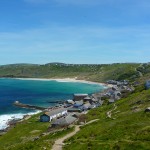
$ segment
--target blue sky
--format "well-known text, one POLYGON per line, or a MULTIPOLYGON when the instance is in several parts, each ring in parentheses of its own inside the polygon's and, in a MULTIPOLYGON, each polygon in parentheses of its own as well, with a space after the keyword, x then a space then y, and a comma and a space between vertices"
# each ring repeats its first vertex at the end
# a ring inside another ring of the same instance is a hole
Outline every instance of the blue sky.
POLYGON ((51 62, 80 63, 99 63, 136 62, 150 62, 150 0, 74 0, 0 0, 0 64, 23 63, 39 63, 41 64, 51 62))

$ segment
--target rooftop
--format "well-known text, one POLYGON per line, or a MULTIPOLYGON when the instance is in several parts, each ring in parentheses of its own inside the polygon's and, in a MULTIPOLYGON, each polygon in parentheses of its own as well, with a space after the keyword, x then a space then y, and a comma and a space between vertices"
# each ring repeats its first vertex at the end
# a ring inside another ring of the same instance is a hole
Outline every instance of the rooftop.
POLYGON ((47 114, 45 115, 51 116, 62 112, 68 110, 65 108, 59 108, 57 109, 52 110, 44 113, 47 114))
POLYGON ((88 94, 74 94, 74 96, 88 96, 88 94))
POLYGON ((87 96, 83 99, 87 100, 91 100, 91 97, 87 96))
POLYGON ((68 116, 60 118, 61 119, 58 119, 51 124, 60 125, 67 125, 73 123, 77 118, 74 117, 70 115, 68 115, 68 116))

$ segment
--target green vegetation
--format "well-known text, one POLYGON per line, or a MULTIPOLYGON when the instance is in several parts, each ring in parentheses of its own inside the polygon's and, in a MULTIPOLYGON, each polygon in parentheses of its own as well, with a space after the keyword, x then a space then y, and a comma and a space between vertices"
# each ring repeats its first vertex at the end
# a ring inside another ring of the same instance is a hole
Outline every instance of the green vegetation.
POLYGON ((138 77, 139 77, 139 71, 137 71, 137 68, 141 65, 139 64, 130 63, 120 64, 115 64, 91 65, 76 65, 66 64, 56 63, 58 64, 53 63, 51 64, 39 65, 23 64, 19 64, 0 66, 0 77, 13 77, 40 78, 65 78, 69 77, 72 78, 77 77, 77 79, 83 79, 91 81, 103 82, 107 80, 112 79, 118 80, 127 79, 132 80, 138 77))
MULTIPOLYGON (((77 79, 82 79, 92 81, 100 82, 104 82, 107 80, 122 80, 126 79, 133 83, 137 82, 135 91, 131 93, 124 98, 116 102, 116 104, 107 105, 107 98, 105 101, 104 106, 90 110, 86 116, 81 116, 80 119, 82 121, 89 121, 95 119, 100 119, 97 122, 81 127, 81 130, 73 137, 67 140, 64 149, 67 150, 150 150, 150 112, 145 113, 144 109, 150 106, 150 90, 145 91, 144 84, 145 80, 149 79, 150 75, 150 64, 122 64, 100 65, 74 65, 60 64, 55 64, 36 65, 28 64, 18 64, 12 65, 0 66, 0 77, 9 77, 52 78, 70 78, 77 77, 77 79), (111 118, 106 114, 111 110, 111 118)), ((50 149, 55 140, 56 139, 74 130, 73 128, 67 129, 54 133, 47 134, 43 136, 41 135, 46 132, 50 124, 48 123, 43 123, 39 122, 39 114, 16 125, 16 127, 11 129, 8 133, 0 137, 0 150, 37 150, 50 149)))
POLYGON ((63 136, 68 133, 74 130, 72 129, 74 128, 69 128, 55 133, 51 133, 44 136, 42 136, 42 133, 46 133, 50 124, 51 123, 45 123, 39 122, 39 114, 33 116, 29 119, 17 124, 15 127, 15 128, 10 129, 10 131, 6 134, 0 137, 0 150, 36 150, 51 149, 52 146, 56 138, 63 136))
MULTIPOLYGON (((136 88, 135 92, 131 93, 127 98, 124 98, 118 101, 114 104, 109 105, 105 105, 101 107, 90 110, 89 113, 79 118, 82 121, 89 121, 95 119, 99 119, 99 121, 93 123, 88 125, 83 126, 79 132, 74 136, 66 141, 66 145, 63 150, 88 150, 86 149, 93 150, 150 150, 150 112, 144 112, 145 108, 150 107, 150 90, 144 90, 144 86, 141 85, 136 88), (107 114, 111 109, 111 118, 109 118, 107 114), (115 106, 117 106, 115 110, 115 106)), ((33 116, 29 119, 22 122, 16 125, 16 127, 11 129, 8 133, 0 137, 0 144, 1 150, 36 150, 51 149, 53 144, 56 139, 63 136, 68 133, 73 131, 75 129, 71 128, 67 129, 53 133, 47 134, 43 136, 42 133, 47 133, 47 130, 50 125, 49 123, 43 123, 39 122, 39 114, 33 116)))
POLYGON ((116 102, 117 109, 114 110, 114 104, 110 105, 103 106, 92 110, 87 114, 87 121, 95 119, 100 119, 98 122, 82 127, 80 131, 75 136, 71 138, 66 141, 66 146, 63 148, 66 150, 78 150, 80 149, 85 150, 89 149, 90 150, 141 150, 149 150, 150 148, 150 113, 145 113, 144 111, 150 104, 150 90, 147 91, 143 90, 142 92, 138 92, 138 88, 136 93, 131 94, 126 98, 120 100, 116 102), (107 116, 107 112, 109 111, 112 110, 112 118, 108 118, 107 116))

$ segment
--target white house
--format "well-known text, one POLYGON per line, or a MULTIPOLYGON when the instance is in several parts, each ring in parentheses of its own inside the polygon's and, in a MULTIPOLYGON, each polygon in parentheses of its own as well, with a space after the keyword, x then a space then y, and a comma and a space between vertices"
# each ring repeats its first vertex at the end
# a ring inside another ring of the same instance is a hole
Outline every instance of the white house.
POLYGON ((53 121, 51 120, 62 116, 68 115, 67 114, 67 109, 63 108, 57 108, 59 109, 50 110, 52 111, 44 112, 46 113, 40 116, 40 121, 43 122, 48 122, 53 121))

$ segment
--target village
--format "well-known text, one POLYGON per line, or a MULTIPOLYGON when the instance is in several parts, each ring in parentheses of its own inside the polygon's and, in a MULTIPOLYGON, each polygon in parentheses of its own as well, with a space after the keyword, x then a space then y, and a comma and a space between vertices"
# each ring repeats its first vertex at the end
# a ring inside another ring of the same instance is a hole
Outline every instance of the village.
MULTIPOLYGON (((95 93, 90 95, 88 94, 84 94, 76 93, 78 94, 73 94, 73 98, 65 101, 56 101, 57 105, 46 108, 42 107, 29 105, 27 104, 23 104, 18 101, 15 101, 14 105, 18 107, 26 108, 31 109, 37 109, 42 111, 43 112, 40 116, 39 121, 44 123, 45 122, 50 122, 50 127, 53 131, 54 128, 61 128, 66 127, 75 123, 79 120, 80 116, 84 115, 84 114, 88 113, 89 110, 92 109, 102 106, 104 103, 109 105, 117 101, 122 98, 126 97, 127 95, 135 90, 135 85, 129 83, 128 81, 124 80, 122 81, 108 80, 105 84, 107 87, 104 91, 95 93)), ((150 82, 149 80, 145 82, 145 89, 149 89, 150 87, 150 82)), ((14 125, 19 120, 13 120, 9 122, 10 125, 14 125)), ((86 120, 85 122, 80 122, 80 124, 86 124, 86 120)))
MULTIPOLYGON (((40 117, 40 122, 51 122, 51 126, 52 128, 59 127, 63 127, 68 126, 77 122, 80 116, 87 113, 90 109, 93 109, 101 106, 104 102, 109 104, 113 103, 118 100, 122 98, 127 93, 134 91, 134 87, 133 86, 129 84, 129 82, 125 80, 123 81, 118 81, 110 80, 106 82, 106 85, 109 85, 107 89, 106 89, 102 92, 95 93, 90 95, 86 94, 73 94, 73 99, 69 100, 66 100, 63 104, 59 104, 53 107, 50 107, 44 110, 42 115, 40 117)), ((84 124, 86 122, 81 122, 81 124, 84 124)))

